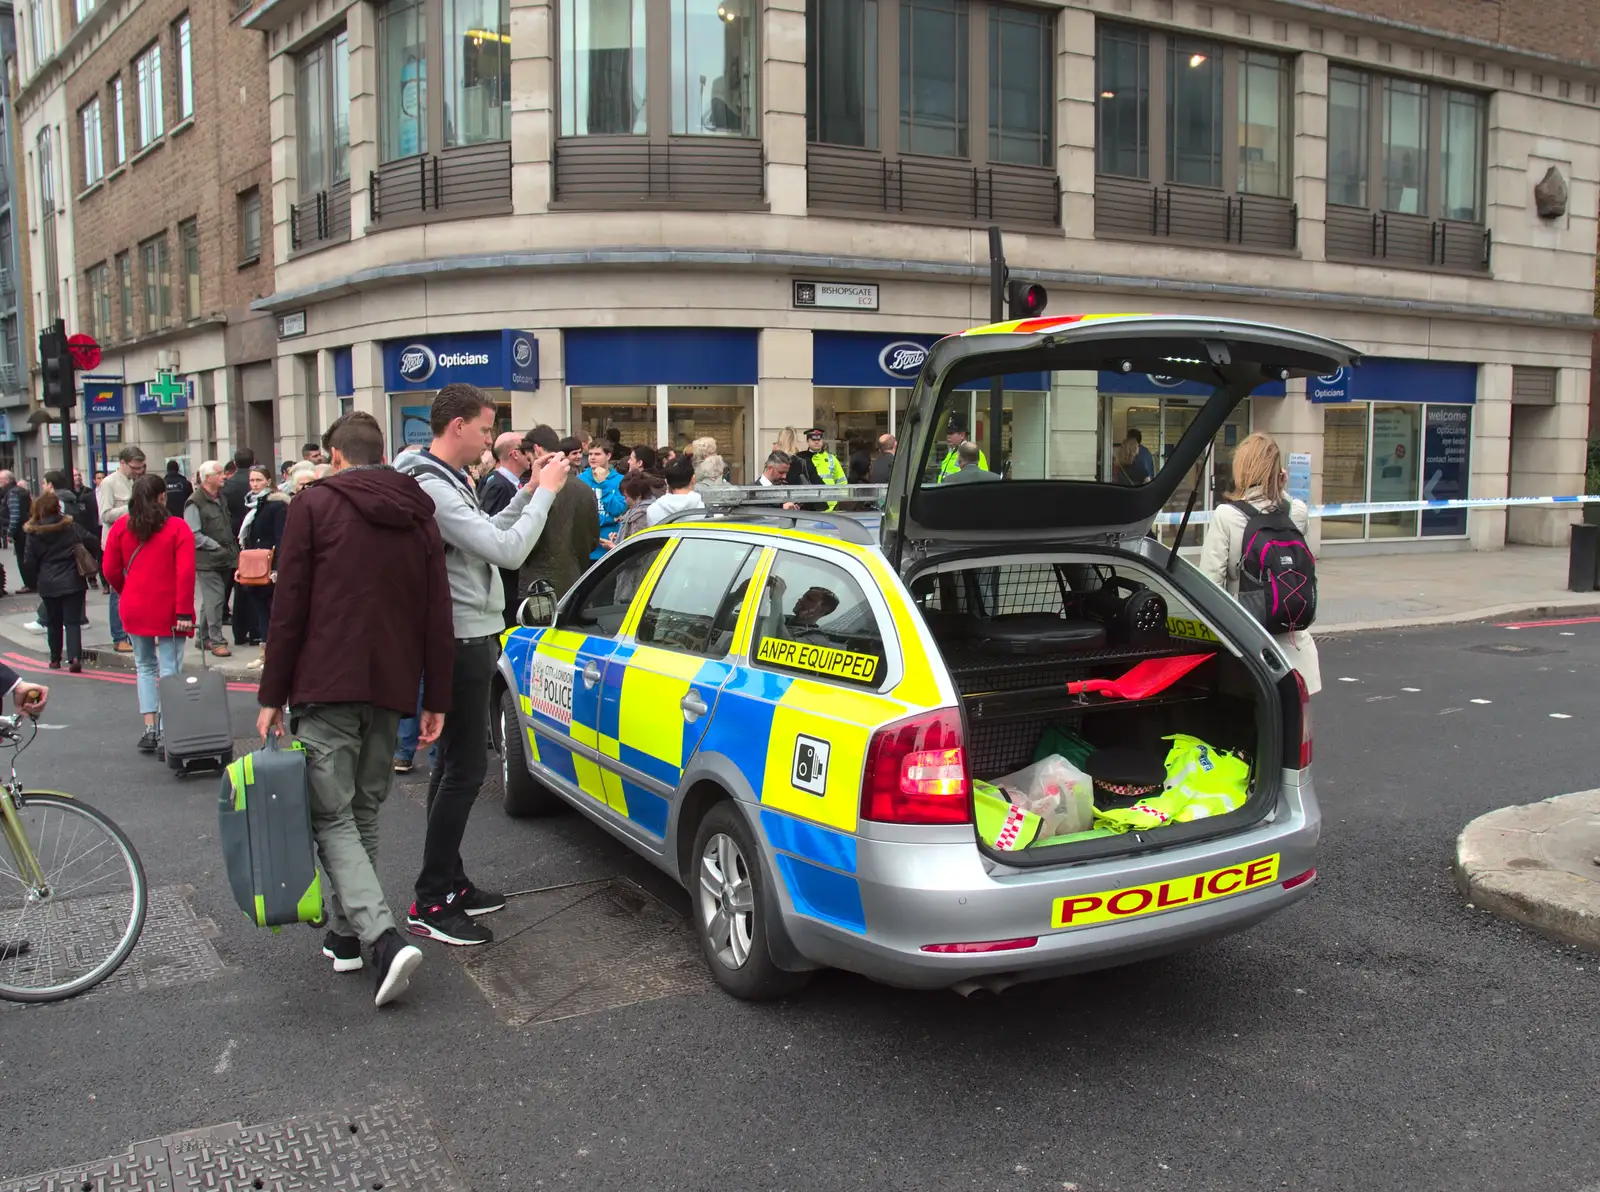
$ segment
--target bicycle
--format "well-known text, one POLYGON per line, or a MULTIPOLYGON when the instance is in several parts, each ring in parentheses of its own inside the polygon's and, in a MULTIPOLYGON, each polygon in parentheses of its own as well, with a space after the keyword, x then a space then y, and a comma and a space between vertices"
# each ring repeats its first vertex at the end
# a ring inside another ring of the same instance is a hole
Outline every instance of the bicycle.
POLYGON ((146 878, 136 850, 121 829, 103 813, 63 792, 24 790, 16 769, 17 756, 33 742, 38 730, 32 716, 0 715, 0 749, 11 748, 10 779, 0 780, 0 964, 0 1000, 36 1003, 64 1000, 82 994, 111 976, 132 952, 140 936, 149 904, 146 878))

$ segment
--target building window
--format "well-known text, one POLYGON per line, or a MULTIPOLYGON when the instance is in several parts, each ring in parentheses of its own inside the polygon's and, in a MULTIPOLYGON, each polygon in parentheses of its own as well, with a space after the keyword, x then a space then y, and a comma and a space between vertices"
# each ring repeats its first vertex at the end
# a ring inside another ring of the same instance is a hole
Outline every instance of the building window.
POLYGON ((190 118, 194 113, 194 94, 191 37, 191 21, 186 13, 175 24, 175 39, 177 47, 179 86, 178 99, 180 120, 190 118))
POLYGON ((1484 217, 1484 140, 1486 124, 1485 98, 1480 94, 1431 86, 1420 81, 1375 75, 1336 65, 1330 71, 1328 128, 1330 205, 1480 224, 1484 217))
POLYGON ((181 260, 184 277, 183 300, 183 313, 185 321, 199 318, 202 314, 200 260, 197 220, 191 219, 179 224, 179 233, 181 260))
POLYGON ((1244 194, 1286 197, 1290 189, 1289 152, 1291 130, 1288 59, 1273 54, 1104 23, 1098 33, 1097 72, 1098 173, 1104 175, 1244 194), (1163 102, 1152 105, 1150 63, 1153 52, 1162 52, 1166 66, 1160 78, 1163 102), (1162 166, 1162 177, 1152 177, 1152 145, 1162 166))
POLYGON ((562 0, 560 29, 561 127, 563 136, 642 134, 647 132, 646 109, 647 73, 645 0, 562 0))
POLYGON ((899 75, 900 121, 899 148, 902 153, 965 158, 968 154, 968 7, 964 0, 900 0, 900 70, 899 75))
POLYGON ((1053 159, 1050 77, 1054 53, 1050 14, 1044 10, 996 7, 990 10, 989 53, 989 160, 1035 166, 1047 166, 1053 159))
POLYGON ((879 143, 879 103, 878 0, 810 0, 806 5, 807 37, 807 103, 808 141, 817 143, 875 149, 879 143))
POLYGON ((248 264, 259 260, 261 255, 261 201, 259 188, 252 188, 238 196, 238 220, 240 231, 240 264, 248 264))
POLYGON ((153 332, 169 326, 172 310, 171 303, 170 270, 166 237, 162 235, 141 245, 140 249, 145 311, 144 328, 145 332, 153 332))
POLYGON ((43 322, 54 323, 61 315, 59 271, 55 227, 57 209, 51 129, 47 126, 40 131, 37 141, 36 154, 39 183, 38 189, 41 245, 43 264, 43 322))
POLYGON ((679 135, 705 135, 756 136, 755 89, 755 0, 671 0, 671 53, 672 133, 679 135))
POLYGON ((510 131, 510 39, 509 0, 443 0, 444 60, 442 65, 443 97, 443 143, 446 147, 509 140, 510 131))
POLYGON ((111 88, 114 125, 112 141, 113 147, 113 165, 120 166, 126 159, 125 122, 125 111, 122 78, 119 76, 111 81, 111 88))
POLYGON ((380 103, 382 160, 388 162, 428 151, 426 6, 423 0, 392 0, 379 14, 378 37, 383 74, 383 92, 380 103))
POLYGON ((346 32, 340 34, 302 54, 296 64, 297 139, 299 151, 299 192, 304 197, 326 190, 349 177, 349 122, 348 40, 346 32))
POLYGON ((49 7, 44 0, 29 0, 28 6, 34 62, 34 70, 37 71, 48 58, 51 51, 51 45, 49 19, 49 7))
POLYGON ((99 342, 106 342, 111 336, 111 305, 109 265, 105 262, 101 262, 87 271, 86 275, 89 304, 89 334, 99 342))
POLYGON ((160 44, 150 46, 136 61, 138 143, 141 150, 147 147, 164 134, 164 123, 160 44))
POLYGON ((83 145, 84 184, 89 187, 103 178, 103 148, 99 99, 96 98, 83 108, 80 114, 83 145))
POLYGON ((96 8, 96 0, 74 0, 74 13, 76 23, 81 24, 96 8))
POLYGON ((125 340, 133 338, 135 324, 133 271, 130 253, 123 252, 116 257, 116 265, 119 305, 121 337, 125 340))

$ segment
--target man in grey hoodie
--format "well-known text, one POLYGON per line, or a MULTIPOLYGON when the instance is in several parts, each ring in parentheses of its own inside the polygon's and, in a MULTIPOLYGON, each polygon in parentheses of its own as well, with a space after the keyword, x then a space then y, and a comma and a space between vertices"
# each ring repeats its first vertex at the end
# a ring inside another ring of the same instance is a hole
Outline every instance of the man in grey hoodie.
POLYGON ((494 936, 475 919, 505 906, 502 896, 475 886, 467 877, 459 850, 470 813, 486 773, 489 690, 503 630, 504 595, 498 568, 518 569, 542 534, 555 495, 565 483, 569 464, 560 454, 547 458, 501 512, 492 517, 482 513, 464 468, 488 450, 494 434, 495 403, 476 387, 453 382, 439 391, 431 407, 431 446, 396 457, 395 468, 412 476, 435 505, 435 520, 445 545, 456 641, 450 714, 437 743, 437 759, 430 776, 423 861, 407 923, 411 933, 452 945, 487 944, 494 936))

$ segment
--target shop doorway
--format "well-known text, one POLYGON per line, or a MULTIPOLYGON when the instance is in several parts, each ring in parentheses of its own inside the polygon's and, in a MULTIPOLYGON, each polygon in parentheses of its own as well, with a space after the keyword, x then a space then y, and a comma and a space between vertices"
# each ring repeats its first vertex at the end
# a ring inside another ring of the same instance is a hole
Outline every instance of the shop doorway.
POLYGON ((277 456, 278 441, 276 429, 275 400, 252 401, 247 403, 247 411, 244 446, 250 447, 255 453, 258 460, 271 460, 277 456))
MULTIPOLYGON (((1117 470, 1117 448, 1136 433, 1154 470, 1142 480, 1147 483, 1165 464, 1172 451, 1204 407, 1206 398, 1116 394, 1101 394, 1103 430, 1100 479, 1113 483, 1117 470)), ((1202 491, 1194 506, 1198 510, 1214 510, 1232 488, 1232 459, 1239 443, 1250 433, 1251 403, 1247 400, 1234 409, 1215 436, 1209 459, 1181 479, 1162 511, 1182 515, 1198 482, 1202 491)), ((1195 524, 1186 531, 1182 547, 1197 546, 1203 536, 1203 525, 1195 524)), ((1176 526, 1157 526, 1157 535, 1165 545, 1172 545, 1176 535, 1176 526)))
POLYGON ((682 451, 697 439, 712 438, 726 465, 726 479, 733 484, 753 483, 755 386, 708 385, 635 385, 627 386, 573 386, 568 389, 574 429, 600 439, 610 427, 619 431, 623 446, 667 446, 682 451))

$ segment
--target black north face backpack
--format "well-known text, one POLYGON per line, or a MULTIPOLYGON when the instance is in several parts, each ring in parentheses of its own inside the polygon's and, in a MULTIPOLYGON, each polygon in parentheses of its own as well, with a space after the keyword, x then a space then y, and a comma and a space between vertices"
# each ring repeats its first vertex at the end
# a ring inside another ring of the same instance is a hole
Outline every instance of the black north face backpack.
POLYGON ((1317 589, 1314 558, 1303 535, 1291 521, 1288 502, 1264 511, 1245 501, 1229 502, 1246 517, 1240 560, 1239 602, 1272 634, 1284 634, 1308 628, 1315 618, 1317 589))

